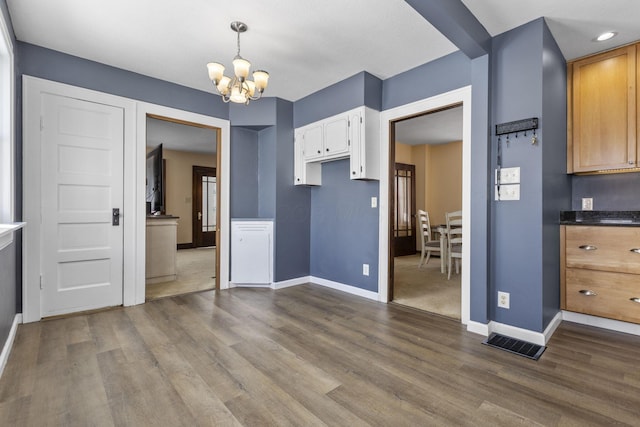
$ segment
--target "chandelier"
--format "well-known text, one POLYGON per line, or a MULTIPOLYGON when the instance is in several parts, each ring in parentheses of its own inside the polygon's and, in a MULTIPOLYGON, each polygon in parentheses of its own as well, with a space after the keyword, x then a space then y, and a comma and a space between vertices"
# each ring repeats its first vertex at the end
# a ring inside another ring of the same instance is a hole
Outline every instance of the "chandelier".
POLYGON ((207 64, 209 76, 215 87, 225 103, 230 102, 248 104, 252 100, 260 99, 267 86, 269 75, 266 71, 262 70, 253 71, 253 81, 247 79, 251 65, 249 61, 240 56, 240 34, 248 30, 247 24, 237 21, 231 23, 231 29, 237 33, 237 55, 233 58, 234 77, 230 78, 224 75, 225 68, 221 63, 212 62, 207 64))

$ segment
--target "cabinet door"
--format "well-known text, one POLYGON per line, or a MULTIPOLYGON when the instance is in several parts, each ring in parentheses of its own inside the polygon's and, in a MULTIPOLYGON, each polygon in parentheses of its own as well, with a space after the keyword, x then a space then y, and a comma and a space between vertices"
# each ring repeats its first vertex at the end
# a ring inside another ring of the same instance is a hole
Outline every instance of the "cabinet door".
POLYGON ((332 158, 336 156, 349 154, 349 115, 341 115, 343 116, 327 121, 324 128, 325 133, 324 146, 324 156, 332 158))
POLYGON ((296 132, 294 142, 294 185, 301 185, 305 184, 303 175, 304 171, 303 149, 302 144, 302 135, 300 132, 296 132))
POLYGON ((305 160, 318 158, 323 156, 323 127, 321 123, 307 127, 302 130, 303 147, 303 156, 305 160))
POLYGON ((350 146, 351 150, 350 165, 350 178, 353 179, 363 178, 365 171, 364 166, 364 139, 362 133, 361 112, 354 112, 350 114, 350 119, 351 125, 349 130, 350 134, 350 146))
POLYGON ((573 63, 572 84, 572 120, 573 172, 588 172, 602 170, 635 168, 636 164, 636 46, 629 46, 584 59, 573 63))

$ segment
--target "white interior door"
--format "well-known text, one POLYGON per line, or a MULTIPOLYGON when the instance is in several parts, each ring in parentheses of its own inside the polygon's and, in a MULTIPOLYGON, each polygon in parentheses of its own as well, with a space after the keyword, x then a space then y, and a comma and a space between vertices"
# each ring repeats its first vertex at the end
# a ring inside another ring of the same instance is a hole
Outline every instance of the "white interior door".
POLYGON ((124 112, 122 108, 43 93, 41 106, 42 192, 42 234, 41 299, 42 317, 118 305, 123 303, 123 226, 112 224, 114 218, 113 209, 123 209, 123 170, 124 112))

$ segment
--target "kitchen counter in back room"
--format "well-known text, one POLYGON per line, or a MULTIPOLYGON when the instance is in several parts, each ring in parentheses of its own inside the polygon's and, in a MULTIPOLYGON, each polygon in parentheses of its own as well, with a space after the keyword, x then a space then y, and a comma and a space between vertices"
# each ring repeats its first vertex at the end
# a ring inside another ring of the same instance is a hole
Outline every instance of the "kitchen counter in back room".
POLYGON ((560 211, 560 225, 588 225, 611 226, 640 226, 640 211, 560 211))

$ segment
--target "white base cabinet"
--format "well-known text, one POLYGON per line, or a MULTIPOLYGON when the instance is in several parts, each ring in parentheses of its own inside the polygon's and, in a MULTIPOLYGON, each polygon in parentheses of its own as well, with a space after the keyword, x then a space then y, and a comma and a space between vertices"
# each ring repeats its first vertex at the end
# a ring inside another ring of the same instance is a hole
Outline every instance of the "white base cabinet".
POLYGON ((258 285, 270 285, 273 280, 273 222, 261 220, 231 220, 231 283, 237 286, 258 285))
POLYGON ((294 185, 321 185, 321 163, 346 158, 350 159, 350 179, 379 180, 379 164, 379 112, 363 106, 302 127, 295 130, 294 153, 294 185))

